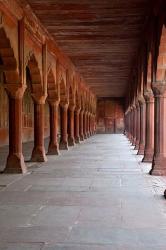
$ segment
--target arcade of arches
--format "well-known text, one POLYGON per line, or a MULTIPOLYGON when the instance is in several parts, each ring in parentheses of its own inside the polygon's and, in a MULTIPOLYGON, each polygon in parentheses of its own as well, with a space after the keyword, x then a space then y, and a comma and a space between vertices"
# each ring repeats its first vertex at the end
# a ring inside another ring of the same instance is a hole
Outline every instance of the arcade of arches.
POLYGON ((6 150, 7 154, 1 164, 1 175, 28 174, 28 162, 43 163, 49 161, 50 155, 56 159, 68 149, 77 150, 78 145, 84 145, 98 136, 111 136, 107 134, 124 134, 135 149, 138 155, 142 156, 142 163, 151 163, 151 169, 148 175, 161 176, 166 176, 166 4, 165 0, 118 1, 111 1, 94 1, 95 7, 82 0, 82 5, 73 0, 68 3, 64 0, 47 1, 29 0, 6 0, 0 2, 0 151, 6 150), (29 154, 25 157, 23 148, 30 143, 31 147, 29 154), (101 21, 95 19, 100 14, 101 21), (51 19, 55 17, 55 25, 51 19), (54 15, 51 7, 56 11, 54 15))

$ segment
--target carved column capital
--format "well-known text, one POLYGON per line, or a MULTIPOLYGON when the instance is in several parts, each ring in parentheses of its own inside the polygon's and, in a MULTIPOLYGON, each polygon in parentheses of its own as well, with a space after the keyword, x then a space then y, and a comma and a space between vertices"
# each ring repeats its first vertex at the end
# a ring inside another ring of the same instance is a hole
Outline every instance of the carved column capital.
POLYGON ((26 88, 26 85, 18 84, 6 84, 4 85, 7 92, 9 96, 10 96, 14 99, 22 99, 26 88))
POLYGON ((145 99, 144 99, 143 95, 140 95, 138 99, 138 101, 139 105, 143 105, 145 103, 145 99))
POLYGON ((30 95, 32 96, 32 98, 36 104, 45 104, 45 103, 47 96, 48 95, 35 94, 30 95))
POLYGON ((152 89, 146 89, 144 92, 144 97, 147 103, 148 102, 153 101, 154 97, 152 89))
POLYGON ((165 97, 166 95, 166 82, 164 81, 160 82, 153 82, 152 85, 152 89, 155 97, 165 97))
POLYGON ((69 104, 68 108, 69 108, 70 111, 74 111, 75 109, 75 104, 73 103, 74 104, 69 104))

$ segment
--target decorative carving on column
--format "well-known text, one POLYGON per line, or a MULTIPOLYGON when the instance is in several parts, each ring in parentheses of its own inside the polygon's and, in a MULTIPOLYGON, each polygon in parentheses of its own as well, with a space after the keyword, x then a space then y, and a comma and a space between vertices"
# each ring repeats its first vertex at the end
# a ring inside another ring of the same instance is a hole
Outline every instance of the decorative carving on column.
POLYGON ((4 172, 7 173, 21 173, 25 174, 27 171, 27 169, 24 162, 24 158, 22 152, 22 103, 23 95, 25 90, 25 86, 22 86, 18 84, 5 84, 5 86, 9 99, 9 154, 7 158, 6 168, 5 168, 4 172))
POLYGON ((143 97, 144 96, 140 96, 138 102, 139 102, 140 114, 140 139, 139 143, 138 152, 137 154, 139 155, 143 155, 144 154, 145 142, 145 101, 143 97))
POLYGON ((154 98, 153 93, 151 89, 148 89, 144 91, 144 96, 146 103, 146 122, 145 129, 146 127, 145 134, 145 146, 143 162, 152 162, 153 158, 154 150, 154 98))
POLYGON ((152 168, 150 172, 151 175, 166 175, 166 131, 165 127, 166 115, 166 82, 154 82, 152 85, 155 100, 154 105, 155 105, 154 114, 154 132, 155 130, 154 137, 154 153, 152 165, 152 168))

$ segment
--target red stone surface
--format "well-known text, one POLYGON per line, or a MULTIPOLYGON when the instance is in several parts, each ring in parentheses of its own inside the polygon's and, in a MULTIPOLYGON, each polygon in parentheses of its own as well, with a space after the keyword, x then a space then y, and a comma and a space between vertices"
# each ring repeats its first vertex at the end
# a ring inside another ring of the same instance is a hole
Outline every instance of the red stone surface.
POLYGON ((97 132, 102 133, 123 133, 124 131, 124 100, 120 98, 102 98, 98 100, 97 105, 97 132))

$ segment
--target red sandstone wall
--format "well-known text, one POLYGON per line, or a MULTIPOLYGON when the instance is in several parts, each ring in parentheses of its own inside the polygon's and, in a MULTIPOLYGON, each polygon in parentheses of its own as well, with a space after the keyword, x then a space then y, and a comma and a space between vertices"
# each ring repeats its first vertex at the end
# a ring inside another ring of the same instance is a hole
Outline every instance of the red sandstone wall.
POLYGON ((124 100, 121 98, 99 98, 97 104, 97 132, 100 133, 123 133, 124 129, 124 100))

